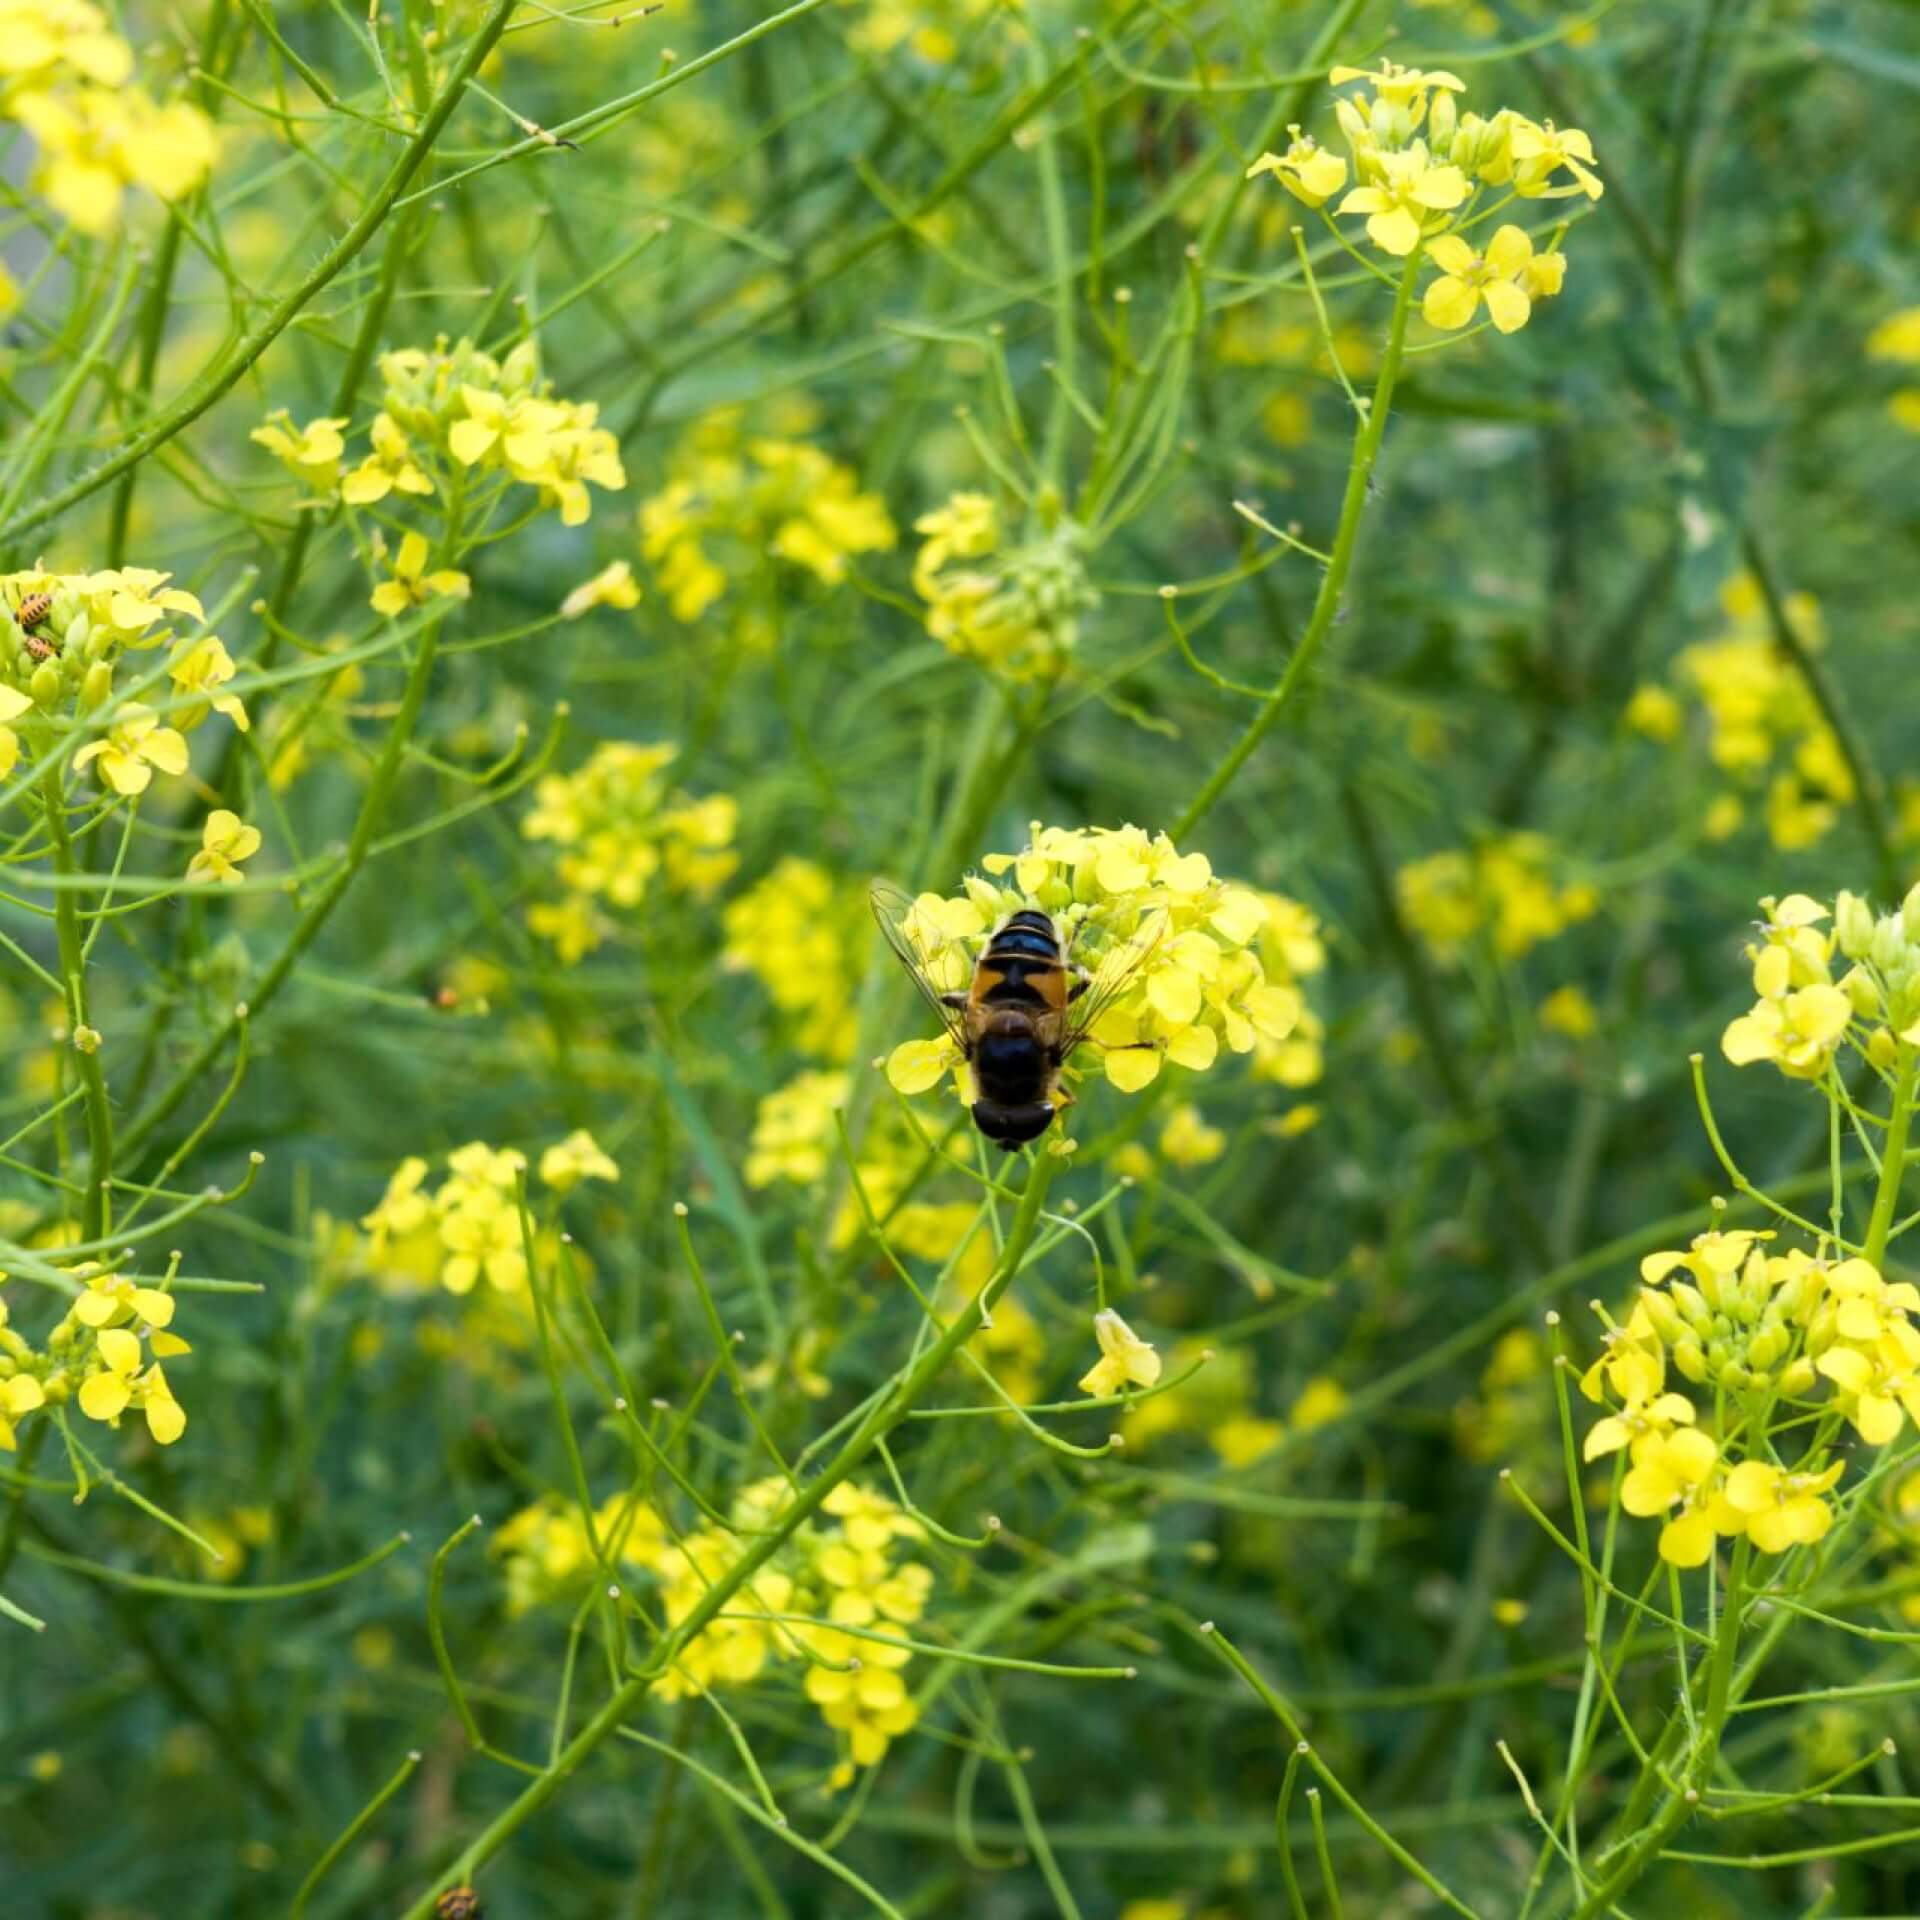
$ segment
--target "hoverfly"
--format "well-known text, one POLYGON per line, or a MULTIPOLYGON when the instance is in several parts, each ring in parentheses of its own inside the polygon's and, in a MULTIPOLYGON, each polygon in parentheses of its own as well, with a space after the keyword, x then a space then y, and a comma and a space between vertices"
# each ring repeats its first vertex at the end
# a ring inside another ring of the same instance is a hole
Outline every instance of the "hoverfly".
POLYGON ((961 941, 936 934, 928 945, 906 932, 915 902, 897 889, 877 885, 870 892, 872 911, 884 937, 972 1070, 977 1094, 970 1115, 982 1135, 1009 1151, 1039 1138, 1073 1097, 1061 1084, 1061 1071, 1100 1017, 1129 985, 1157 945, 1162 923, 1157 920, 1107 953, 1092 972, 1075 961, 1052 916, 1038 909, 1016 910, 996 926, 977 960, 969 960, 961 941), (970 967, 967 986, 943 984, 936 966, 951 980, 970 967))

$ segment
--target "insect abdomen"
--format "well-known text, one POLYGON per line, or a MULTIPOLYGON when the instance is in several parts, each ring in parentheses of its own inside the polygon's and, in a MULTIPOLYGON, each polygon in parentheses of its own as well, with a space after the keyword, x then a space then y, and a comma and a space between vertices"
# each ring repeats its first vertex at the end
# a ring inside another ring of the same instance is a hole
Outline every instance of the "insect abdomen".
POLYGON ((1005 1032, 986 1032, 976 1042, 972 1064, 982 1101, 1000 1105, 1017 1106, 1042 1102, 1048 1089, 1049 1061, 1047 1051, 1036 1034, 1029 1031, 1005 1032))

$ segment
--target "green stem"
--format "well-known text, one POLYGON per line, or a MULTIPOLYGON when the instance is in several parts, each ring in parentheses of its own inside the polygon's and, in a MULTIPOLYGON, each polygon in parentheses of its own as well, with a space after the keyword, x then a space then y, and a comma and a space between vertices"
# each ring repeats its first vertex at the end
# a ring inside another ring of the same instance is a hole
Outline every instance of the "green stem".
POLYGON ((550 1766, 519 1795, 405 1913, 402 1920, 432 1920, 436 1896, 443 1889, 466 1880, 499 1851, 530 1818, 541 1810, 596 1750, 618 1732, 648 1694, 657 1679, 826 1500, 907 1417, 915 1403, 977 1329, 1016 1276, 1038 1228, 1045 1195, 1060 1162, 1043 1153, 1032 1161, 1026 1188, 993 1275, 890 1392, 881 1395, 824 1470, 793 1499, 728 1572, 716 1579, 685 1619, 661 1641, 550 1766))
POLYGON ((1895 1086, 1888 1130, 1881 1156, 1881 1175, 1869 1220, 1863 1256, 1877 1269, 1882 1267, 1901 1188, 1914 1103, 1917 1064, 1920 1060, 1920 1050, 1907 1041, 1898 1043, 1895 1086))
MULTIPOLYGON (((350 842, 340 864, 299 921, 278 957, 253 987, 245 1007, 236 1011, 206 1040, 171 1083, 125 1133, 121 1146, 130 1154, 182 1103, 249 1019, 256 1018, 279 992, 365 863, 380 828, 426 696, 438 650, 443 611, 431 618, 423 630, 398 712, 365 795, 350 842)), ((63 893, 57 903, 64 914, 70 895, 63 893)))
POLYGON ((1302 684, 1339 612, 1400 366, 1416 278, 1425 253, 1418 248, 1408 256, 1398 287, 1383 357, 1366 417, 1357 433, 1339 522, 1327 566, 1309 621, 1277 687, 1172 827, 1171 838, 1181 841, 1211 810, 1279 718, 1302 684))
MULTIPOLYGON (((70 1036, 84 1093, 90 1163, 82 1194, 83 1238, 90 1241, 105 1239, 109 1226, 108 1201, 114 1154, 113 1131, 105 1078, 94 1041, 82 1045, 82 1032, 89 1032, 82 931, 80 923, 80 893, 73 887, 63 887, 55 895, 57 941, 70 1019, 70 1036)), ((56 762, 42 775, 41 796, 55 870, 70 879, 78 870, 67 820, 62 767, 56 762)))

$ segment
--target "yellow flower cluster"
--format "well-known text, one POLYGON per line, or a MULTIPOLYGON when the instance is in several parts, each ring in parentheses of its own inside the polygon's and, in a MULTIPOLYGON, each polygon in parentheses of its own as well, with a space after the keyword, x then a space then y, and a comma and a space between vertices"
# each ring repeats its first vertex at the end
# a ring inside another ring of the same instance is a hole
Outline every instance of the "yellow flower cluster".
POLYGON ((1467 851, 1449 850, 1403 866, 1395 878, 1400 912, 1438 960, 1446 964, 1457 960, 1470 942, 1484 933, 1500 958, 1516 959, 1596 912, 1597 890, 1584 883, 1561 884, 1552 875, 1552 842, 1537 832, 1517 832, 1494 837, 1467 851))
MULTIPOLYGON (((1854 797, 1854 781, 1837 741, 1795 664, 1776 644, 1759 586, 1749 574, 1739 573, 1722 585, 1720 603, 1727 627, 1719 637, 1685 648, 1676 660, 1675 683, 1698 700, 1708 720, 1708 758, 1731 783, 1714 798, 1707 816, 1707 832, 1716 839, 1735 831, 1744 813, 1743 793, 1765 784, 1764 819, 1772 843, 1782 851, 1799 851, 1822 840, 1854 797)), ((1638 689, 1626 712, 1627 723, 1662 745, 1680 743, 1685 725, 1682 703, 1668 687, 1651 684, 1638 689)), ((1803 646, 1817 652, 1825 643, 1819 604, 1809 593, 1788 595, 1783 611, 1803 646)))
POLYGON ((996 505, 988 495, 962 491, 914 523, 923 540, 912 571, 916 591, 927 604, 927 632, 950 651, 976 661, 1011 681, 1052 680, 1065 671, 1076 647, 1081 616, 1099 606, 1099 599, 1086 574, 1083 531, 1069 519, 1058 518, 1021 543, 1007 544, 996 505))
POLYGON ((563 963, 573 965, 603 942, 609 929, 602 905, 629 912, 639 906, 656 875, 673 891, 709 899, 737 868, 737 856, 731 849, 739 809, 730 797, 716 795, 697 800, 671 790, 665 773, 679 753, 675 745, 610 742, 599 746, 575 774, 546 776, 537 784, 535 804, 522 823, 523 837, 556 845, 556 871, 567 895, 558 903, 535 903, 528 912, 529 928, 554 944, 563 963))
MULTIPOLYGON (((590 486, 619 491, 627 481, 614 435, 599 424, 596 405, 557 398, 540 374, 537 346, 529 339, 500 359, 463 340, 452 344, 442 335, 431 349, 405 348, 382 355, 383 403, 368 427, 365 453, 351 464, 344 419, 317 418, 299 427, 284 408, 269 416, 250 435, 316 495, 360 508, 462 494, 469 519, 483 519, 490 500, 514 485, 528 486, 570 527, 591 517, 590 486)), ((429 544, 423 533, 408 530, 388 578, 377 587, 371 604, 381 613, 399 614, 437 594, 466 597, 467 576, 449 567, 428 572, 429 544)))
MULTIPOLYGON (((1140 827, 1063 829, 1034 824, 1025 850, 987 856, 956 898, 923 893, 901 926, 933 980, 942 988, 964 988, 991 931, 1015 910, 1037 908, 1052 915, 1071 959, 1093 975, 1101 992, 1117 987, 1088 1035, 1101 1051, 1106 1079, 1124 1092, 1137 1091, 1157 1079, 1164 1059, 1199 1072, 1214 1065, 1222 1040, 1234 1053, 1253 1053, 1260 1038, 1284 1042, 1299 1024, 1303 1005, 1298 987, 1268 979, 1257 940, 1269 914, 1260 894, 1216 878, 1204 854, 1180 854, 1165 834, 1150 836, 1140 827)), ((901 1093, 925 1092, 959 1062, 953 1042, 944 1037, 897 1046, 887 1062, 888 1079, 901 1093)))
POLYGON ((863 18, 848 35, 848 44, 858 52, 887 56, 903 49, 930 65, 947 66, 964 53, 998 56, 1021 35, 1017 11, 1002 4, 1002 0, 870 0, 863 18))
POLYGON ((575 1597, 580 1584, 596 1564, 595 1543, 609 1564, 648 1570, 656 1567, 666 1546, 665 1527, 652 1508, 629 1493, 612 1495, 595 1510, 590 1527, 577 1503, 549 1494, 502 1522, 489 1543, 489 1551, 502 1561, 508 1616, 517 1617, 540 1606, 575 1597))
POLYGON ((1721 1045, 1736 1066, 1768 1061, 1790 1078, 1818 1080, 1850 1037, 1881 1070, 1894 1065, 1900 1044, 1920 1045, 1920 886, 1894 912, 1876 915, 1865 899, 1843 890, 1830 907, 1803 894, 1761 900, 1760 940, 1747 947, 1757 1004, 1727 1026, 1721 1045), (1835 980, 1837 961, 1851 962, 1835 980))
POLYGON ((0 0, 0 119, 16 122, 31 135, 39 151, 32 184, 64 218, 87 234, 104 235, 115 225, 126 188, 141 187, 168 202, 183 198, 201 185, 218 154, 214 128, 202 111, 186 102, 159 103, 133 82, 134 56, 103 10, 83 0, 0 0))
MULTIPOLYGON (((1299 1004, 1297 1022, 1289 1033, 1278 1039, 1257 1032, 1254 1053, 1254 1076, 1297 1092, 1317 1083, 1323 1075, 1325 1024, 1309 1003, 1303 982, 1326 969, 1326 950, 1319 917, 1301 902, 1277 892, 1264 891, 1258 896, 1267 913, 1258 938, 1259 955, 1268 981, 1295 989, 1299 1004)), ((1283 1126, 1312 1111, 1309 1107, 1296 1107, 1283 1126)))
POLYGON ((167 1285, 146 1286, 131 1277, 90 1264, 73 1271, 79 1290, 66 1314, 48 1331, 44 1348, 37 1350, 10 1325, 6 1304, 0 1300, 0 1450, 16 1451, 18 1427, 32 1415, 73 1402, 88 1419, 117 1427, 122 1413, 139 1410, 154 1442, 168 1446, 179 1439, 188 1424, 160 1362, 190 1353, 189 1343, 171 1331, 177 1300, 167 1285))
POLYGON ((1347 187, 1335 212, 1365 217, 1368 239, 1388 255, 1407 260, 1421 250, 1441 272, 1424 290, 1423 311, 1431 325, 1450 330, 1467 326, 1483 308, 1497 330, 1510 333, 1526 325, 1535 302, 1561 292, 1567 261, 1556 245, 1537 253, 1528 232, 1515 224, 1501 225, 1482 250, 1462 235, 1483 189, 1499 190, 1501 202, 1601 196, 1589 136, 1576 129, 1555 129, 1504 107, 1489 117, 1459 109, 1466 83, 1445 71, 1424 72, 1383 61, 1375 71, 1336 67, 1329 78, 1336 88, 1360 82, 1371 88, 1337 100, 1334 111, 1349 151, 1344 159, 1293 125, 1287 149, 1260 155, 1248 176, 1271 174, 1300 202, 1316 211, 1347 187))
POLYGON ((1781 1402, 1800 1412, 1826 1383, 1832 1408, 1871 1447, 1897 1440, 1909 1418, 1920 1424, 1920 1291, 1908 1282, 1890 1283, 1865 1259, 1817 1260, 1798 1250, 1768 1252, 1769 1234, 1738 1230, 1703 1233, 1687 1249, 1650 1254, 1641 1262, 1642 1287, 1626 1327, 1608 1326, 1605 1350, 1580 1381, 1585 1396, 1611 1409, 1586 1435, 1588 1461, 1626 1450, 1630 1464, 1621 1484, 1621 1504, 1631 1515, 1664 1518, 1658 1551, 1673 1565, 1703 1565, 1717 1538, 1744 1535, 1763 1552, 1776 1554, 1821 1540, 1834 1522, 1828 1497, 1842 1475, 1843 1461, 1823 1461, 1823 1441, 1792 1467, 1769 1457, 1769 1415, 1781 1402), (1691 1400, 1666 1386, 1668 1362, 1689 1382, 1713 1392, 1720 1431, 1709 1432, 1691 1400))
MULTIPOLYGON (((1870 357, 1906 367, 1920 366, 1920 305, 1896 311, 1877 324, 1868 337, 1865 349, 1870 357)), ((1906 386, 1896 390, 1888 399, 1888 412, 1896 423, 1910 431, 1920 433, 1920 386, 1906 386)))
POLYGON ((838 1062, 848 1059, 855 1041, 857 987, 871 933, 863 889, 840 882, 824 867, 800 856, 789 856, 724 907, 722 964, 730 970, 751 972, 761 980, 777 1007, 788 1016, 792 1042, 807 1055, 838 1062))
POLYGON ((748 1186, 760 1189, 782 1179, 809 1186, 823 1178, 835 1155, 834 1113, 845 1105, 850 1083, 845 1071, 807 1071, 759 1101, 744 1172, 748 1186))
POLYGON ((765 437, 742 440, 738 413, 726 410, 700 423, 673 456, 669 485, 643 503, 639 511, 640 546, 677 620, 697 621, 726 592, 730 572, 708 552, 714 538, 736 543, 744 572, 748 556, 770 556, 792 563, 826 586, 846 579, 850 557, 893 548, 897 532, 878 495, 861 491, 853 469, 803 441, 765 437))
MULTIPOLYGON (((803 1691, 838 1738, 841 1754, 831 1784, 844 1786, 857 1768, 874 1766, 919 1717, 903 1676, 914 1654, 901 1630, 922 1618, 934 1584, 930 1568, 900 1556, 904 1547, 925 1539, 921 1525, 884 1495, 845 1481, 826 1495, 819 1522, 806 1526, 732 1596, 723 1611, 695 1635, 656 1684, 656 1694, 670 1701, 753 1684, 774 1661, 807 1663, 803 1691)), ((749 1485, 735 1500, 728 1525, 708 1524, 676 1536, 658 1513, 630 1493, 613 1497, 597 1510, 590 1528, 578 1505, 549 1495, 512 1517, 496 1534, 492 1550, 503 1559, 510 1614, 575 1596, 597 1564, 618 1562, 656 1581, 666 1626, 681 1626, 746 1550, 747 1530, 764 1525, 786 1496, 783 1480, 749 1485)))
MULTIPOLYGON (((482 1278, 501 1293, 518 1294, 526 1288, 528 1274, 516 1189, 527 1164, 525 1154, 473 1141, 448 1155, 446 1178, 431 1194, 425 1185, 431 1167, 425 1157, 409 1156, 396 1169, 380 1201, 360 1222, 368 1237, 363 1262, 378 1284, 393 1292, 413 1292, 436 1283, 455 1295, 468 1295, 482 1278)), ((545 1151, 538 1170, 543 1183, 558 1193, 570 1192, 582 1179, 617 1181, 619 1168, 582 1129, 545 1151)))
MULTIPOLYGON (((169 584, 172 575, 138 567, 71 575, 35 568, 0 576, 0 777, 17 763, 20 742, 11 724, 31 712, 85 716, 111 700, 114 664, 125 650, 151 648, 175 641, 173 616, 185 614, 204 627, 205 612, 194 594, 169 584)), ((188 755, 184 736, 216 709, 245 731, 250 721, 239 698, 219 691, 238 670, 218 636, 205 633, 177 639, 168 666, 175 693, 191 702, 173 711, 179 726, 164 726, 151 708, 133 703, 117 709, 108 734, 82 748, 73 763, 80 767, 99 759, 101 774, 116 791, 127 796, 144 791, 156 768, 176 776, 186 771, 188 755)))

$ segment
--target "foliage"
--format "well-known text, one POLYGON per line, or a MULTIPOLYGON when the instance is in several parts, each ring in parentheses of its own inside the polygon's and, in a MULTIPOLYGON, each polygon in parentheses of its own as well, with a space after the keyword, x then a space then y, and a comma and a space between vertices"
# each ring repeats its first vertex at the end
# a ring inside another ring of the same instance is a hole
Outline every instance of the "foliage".
POLYGON ((1905 768, 1920 310, 1911 264, 1911 7, 1154 1, 797 0, 783 9, 451 0, 348 6, 0 0, 0 930, 9 1054, 0 1142, 0 1874, 9 1916, 919 1914, 1242 1920, 1275 1914, 1890 1916, 1917 1911, 1911 1650, 1920 1632, 1920 1270, 1907 1268, 1920 1040, 1920 789, 1905 768), (1010 913, 1046 915, 1093 997, 1036 1146, 1008 1155, 974 1131, 962 995, 1010 913))

